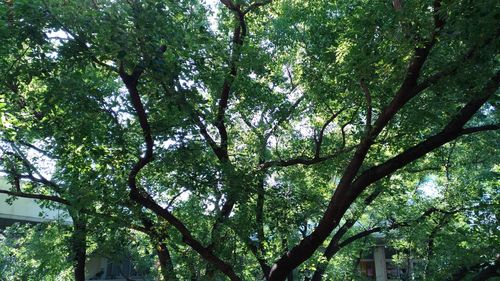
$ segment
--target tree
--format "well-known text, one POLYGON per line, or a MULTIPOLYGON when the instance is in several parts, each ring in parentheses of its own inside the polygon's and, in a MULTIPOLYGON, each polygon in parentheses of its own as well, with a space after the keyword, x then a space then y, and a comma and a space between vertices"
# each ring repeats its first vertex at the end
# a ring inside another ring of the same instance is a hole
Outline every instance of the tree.
MULTIPOLYGON (((451 195, 444 206, 432 207, 436 202, 423 200, 405 210, 385 207, 379 202, 403 202, 414 178, 429 176, 431 167, 443 167, 440 155, 450 146, 463 147, 457 157, 465 160, 476 151, 489 152, 497 161, 498 133, 498 12, 495 1, 320 1, 220 0, 214 17, 210 8, 195 0, 174 1, 4 1, 1 11, 2 61, 1 110, 2 167, 14 187, 7 194, 57 201, 66 205, 77 229, 85 229, 90 220, 110 222, 121 228, 135 228, 147 233, 157 247, 159 260, 165 259, 164 278, 174 275, 180 279, 281 280, 299 278, 319 280, 326 269, 326 263, 355 238, 356 222, 372 215, 371 221, 381 224, 371 232, 414 225, 422 219, 430 228, 448 213, 464 212, 473 206, 482 209, 471 218, 487 212, 491 206, 471 204, 494 194, 495 190, 477 194, 481 186, 463 185, 463 190, 471 192, 471 201, 461 202, 451 195), (399 216, 389 225, 385 219, 393 211, 399 216), (28 183, 21 191, 21 179, 28 183)), ((86 243, 78 243, 71 253, 84 262, 86 243)), ((480 169, 490 176, 498 171, 486 164, 480 169)), ((82 280, 82 267, 75 266, 75 280, 82 280)), ((88 241, 82 231, 73 231, 80 242, 88 241)), ((426 255, 431 269, 434 252, 426 255)), ((466 167, 467 159, 456 166, 466 167)))
POLYGON ((49 277, 56 277, 70 279, 72 275, 72 269, 70 264, 66 258, 68 250, 66 240, 68 236, 64 225, 55 223, 48 223, 35 226, 23 225, 16 225, 7 229, 3 234, 0 249, 0 273, 3 280, 15 280, 9 277, 15 277, 19 280, 30 280, 34 279, 47 280, 55 280, 49 277))

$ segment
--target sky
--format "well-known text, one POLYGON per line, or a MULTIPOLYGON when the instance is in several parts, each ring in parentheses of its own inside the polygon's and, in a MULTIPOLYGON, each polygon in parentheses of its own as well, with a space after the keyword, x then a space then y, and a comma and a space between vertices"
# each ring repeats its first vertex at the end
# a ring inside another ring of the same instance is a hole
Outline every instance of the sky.
POLYGON ((217 12, 216 14, 217 7, 216 7, 219 0, 205 0, 205 5, 208 6, 212 13, 209 17, 209 21, 211 29, 214 31, 217 29, 217 25, 216 18, 217 12))

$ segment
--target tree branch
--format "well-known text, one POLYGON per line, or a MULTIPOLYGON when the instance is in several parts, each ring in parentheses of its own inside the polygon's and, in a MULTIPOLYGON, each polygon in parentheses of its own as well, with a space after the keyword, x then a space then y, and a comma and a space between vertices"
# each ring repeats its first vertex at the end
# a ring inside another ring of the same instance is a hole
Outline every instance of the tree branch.
POLYGON ((153 140, 150 126, 148 122, 147 115, 141 100, 137 87, 139 78, 144 69, 140 68, 135 68, 131 75, 127 74, 120 64, 120 75, 127 88, 130 95, 132 105, 139 120, 146 146, 146 150, 145 155, 140 157, 138 161, 132 168, 128 177, 128 183, 130 190, 130 198, 145 207, 149 209, 172 224, 181 234, 184 242, 196 251, 206 260, 213 265, 227 276, 233 281, 240 280, 235 273, 231 266, 213 254, 211 250, 203 246, 199 241, 195 239, 185 225, 176 217, 167 210, 158 205, 148 193, 137 187, 137 176, 141 169, 153 160, 153 140))
POLYGON ((488 45, 500 36, 500 29, 498 29, 494 35, 487 38, 487 39, 471 48, 464 54, 458 59, 452 62, 446 63, 447 67, 442 70, 435 73, 426 78, 421 82, 417 86, 415 91, 420 92, 439 82, 442 79, 456 73, 459 69, 464 63, 473 59, 480 52, 481 48, 488 45))
POLYGON ((271 270, 270 277, 271 281, 283 280, 289 272, 313 255, 316 250, 329 235, 338 224, 341 218, 355 199, 356 199, 364 188, 360 188, 355 192, 352 191, 351 185, 364 161, 369 150, 376 138, 389 122, 405 104, 418 94, 415 90, 418 79, 431 50, 437 41, 437 36, 444 25, 444 21, 439 18, 440 8, 440 2, 437 0, 434 5, 434 30, 429 41, 425 43, 422 47, 417 47, 414 55, 408 67, 406 75, 401 85, 389 105, 384 109, 375 122, 372 129, 360 143, 345 170, 326 211, 324 213, 317 226, 311 234, 300 241, 300 243, 278 259, 271 270))
POLYGON ((349 196, 355 196, 360 193, 363 189, 372 183, 388 175, 421 157, 433 150, 463 135, 486 130, 497 129, 496 125, 464 129, 463 127, 473 116, 488 99, 492 95, 496 92, 500 83, 500 71, 491 79, 484 88, 483 92, 467 103, 445 127, 441 132, 410 148, 398 155, 377 166, 371 168, 362 173, 352 184, 349 196))
MULTIPOLYGON (((32 180, 33 182, 37 182, 51 187, 55 192, 61 193, 62 189, 54 182, 49 180, 42 175, 34 165, 30 163, 28 159, 27 159, 19 148, 13 143, 11 143, 10 146, 16 153, 10 152, 5 152, 5 154, 11 155, 17 158, 28 171, 28 175, 15 174, 14 177, 25 178, 32 180), (37 178, 32 173, 36 174, 37 178)), ((8 173, 12 173, 10 170, 8 173)))
POLYGON ((206 125, 203 122, 199 116, 195 116, 195 121, 199 129, 200 133, 208 144, 217 157, 221 162, 225 162, 227 158, 227 154, 225 153, 224 152, 222 148, 218 146, 216 142, 213 139, 208 132, 206 125))
POLYGON ((259 7, 266 5, 272 2, 272 0, 263 0, 265 1, 261 1, 255 2, 248 6, 243 12, 243 14, 246 14, 258 8, 259 7))
POLYGON ((341 110, 336 113, 332 114, 332 115, 324 124, 320 130, 320 131, 316 140, 315 138, 315 154, 314 158, 320 158, 321 150, 321 146, 323 142, 324 134, 324 133, 326 129, 336 117, 342 113, 346 108, 342 108, 341 110))
POLYGON ((236 21, 237 22, 233 32, 231 56, 229 64, 229 74, 224 79, 222 88, 218 104, 218 108, 214 124, 218 129, 220 137, 220 146, 223 157, 223 161, 225 162, 229 161, 228 150, 228 135, 225 123, 225 113, 227 109, 230 96, 231 88, 232 84, 238 73, 237 64, 240 58, 241 47, 247 32, 244 15, 241 11, 240 6, 235 4, 230 0, 221 0, 222 3, 229 9, 234 12, 236 21))
MULTIPOLYGON (((331 259, 340 249, 338 245, 340 240, 352 227, 359 218, 361 212, 358 212, 358 214, 347 220, 345 222, 336 232, 331 239, 328 245, 323 254, 323 255, 326 260, 324 263, 319 264, 312 277, 310 281, 320 281, 326 269, 328 264, 331 259)), ((362 211, 368 206, 380 195, 383 190, 379 185, 373 192, 366 197, 363 203, 362 211)))
POLYGON ((42 200, 46 200, 55 202, 60 203, 66 205, 71 205, 69 201, 60 197, 52 195, 37 194, 27 193, 19 191, 0 190, 0 193, 10 195, 10 196, 28 198, 42 200))
POLYGON ((43 1, 47 14, 51 16, 54 21, 61 27, 61 29, 72 37, 88 55, 91 60, 95 63, 113 72, 118 73, 119 73, 119 69, 111 65, 109 65, 105 63, 100 60, 93 54, 88 46, 86 41, 80 36, 74 32, 64 24, 62 22, 57 16, 53 14, 50 8, 46 2, 47 1, 43 1))
POLYGON ((179 231, 182 236, 182 241, 189 246, 199 254, 208 262, 227 276, 230 280, 235 281, 241 280, 236 274, 233 269, 232 266, 217 257, 208 247, 204 247, 199 241, 195 239, 187 228, 180 220, 167 210, 158 205, 148 194, 132 193, 131 195, 132 199, 136 201, 146 208, 150 210, 167 221, 179 231))
MULTIPOLYGON (((264 135, 264 139, 267 141, 272 134, 278 129, 280 125, 288 119, 293 112, 299 105, 304 99, 306 97, 303 95, 297 99, 291 106, 283 116, 277 120, 277 121, 264 135)), ((296 88, 297 87, 293 87, 290 92, 293 92, 296 88)))
POLYGON ((396 229, 402 227, 407 227, 417 223, 421 222, 434 213, 441 213, 445 216, 449 216, 457 213, 466 209, 462 208, 458 208, 454 210, 449 211, 437 209, 437 208, 432 207, 424 211, 420 216, 415 219, 407 221, 401 222, 394 222, 387 226, 379 226, 368 229, 357 233, 349 237, 338 244, 338 249, 342 248, 355 241, 374 233, 379 232, 386 230, 391 230, 396 229))
POLYGON ((500 125, 496 125, 487 125, 475 127, 470 127, 462 129, 461 132, 462 135, 470 134, 479 132, 490 131, 498 130, 500 129, 500 125))
POLYGON ((286 167, 293 166, 299 164, 307 166, 323 162, 337 157, 342 154, 353 150, 357 146, 350 146, 352 147, 343 148, 339 149, 332 153, 326 156, 314 157, 301 157, 293 158, 285 160, 273 160, 262 163, 260 166, 261 169, 267 169, 273 167, 286 167))

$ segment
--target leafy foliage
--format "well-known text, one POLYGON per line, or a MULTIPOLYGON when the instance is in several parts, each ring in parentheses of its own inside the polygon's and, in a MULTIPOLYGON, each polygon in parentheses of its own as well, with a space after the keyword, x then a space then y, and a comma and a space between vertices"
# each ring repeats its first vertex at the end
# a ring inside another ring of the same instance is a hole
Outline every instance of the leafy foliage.
POLYGON ((16 240, 17 227, 7 230, 0 256, 6 263, 2 270, 32 273, 31 280, 42 276, 31 268, 47 262, 45 277, 74 268, 75 280, 81 280, 86 256, 101 255, 117 261, 131 254, 138 268, 167 280, 283 280, 291 275, 298 280, 343 280, 360 278, 356 261, 374 242, 371 233, 382 233, 397 252, 394 261, 419 260, 416 277, 428 280, 445 280, 465 267, 467 279, 498 258, 498 99, 499 69, 498 11, 496 1, 437 0, 399 1, 365 1, 223 0, 213 6, 196 0, 166 1, 4 1, 0 7, 0 76, 0 126, 1 170, 13 187, 1 193, 41 200, 46 206, 66 209, 73 225, 53 225, 22 229, 30 243, 16 240), (22 269, 8 261, 9 251, 16 251, 15 260, 27 260, 22 269), (58 256, 39 256, 50 245, 58 250, 58 256), (57 231, 70 238, 47 242, 57 231))

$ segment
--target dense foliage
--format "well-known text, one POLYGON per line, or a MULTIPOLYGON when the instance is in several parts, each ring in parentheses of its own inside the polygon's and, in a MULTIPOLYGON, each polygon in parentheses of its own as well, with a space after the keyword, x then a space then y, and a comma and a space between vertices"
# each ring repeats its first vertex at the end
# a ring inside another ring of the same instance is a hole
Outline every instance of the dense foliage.
POLYGON ((192 0, 166 1, 93 1, 5 0, 0 5, 0 169, 12 186, 0 192, 16 197, 37 198, 45 207, 65 209, 69 217, 67 221, 8 228, 0 238, 0 273, 5 280, 59 280, 70 278, 83 281, 87 257, 98 254, 115 261, 132 256, 137 268, 154 278, 173 280, 343 280, 360 278, 356 262, 375 242, 373 234, 382 232, 387 244, 395 250, 394 261, 401 264, 410 259, 418 261, 413 278, 420 280, 460 280, 464 278, 488 278, 498 274, 500 244, 498 224, 499 180, 498 146, 499 26, 500 12, 497 1, 442 0, 380 1, 221 0, 218 4, 192 0))

